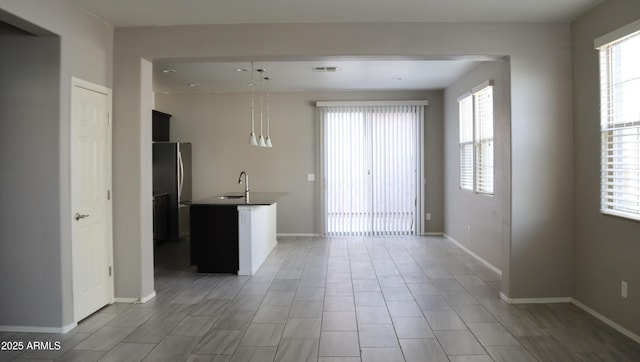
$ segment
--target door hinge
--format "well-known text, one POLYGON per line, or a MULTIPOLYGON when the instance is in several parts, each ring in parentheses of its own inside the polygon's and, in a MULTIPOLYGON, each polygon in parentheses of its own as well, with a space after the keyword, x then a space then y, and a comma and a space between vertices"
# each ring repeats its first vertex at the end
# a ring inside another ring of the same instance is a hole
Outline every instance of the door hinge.
POLYGON ((113 267, 109 266, 109 276, 112 276, 112 268, 113 267))
POLYGON ((110 200, 110 190, 107 190, 107 200, 110 200))

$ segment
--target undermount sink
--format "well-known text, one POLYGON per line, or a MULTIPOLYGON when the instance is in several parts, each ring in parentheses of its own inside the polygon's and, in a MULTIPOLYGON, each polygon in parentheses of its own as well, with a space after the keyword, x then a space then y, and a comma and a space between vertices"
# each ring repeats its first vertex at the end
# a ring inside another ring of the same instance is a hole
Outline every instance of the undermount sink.
POLYGON ((237 199, 244 198, 244 196, 242 195, 224 195, 216 197, 223 200, 227 199, 237 199))

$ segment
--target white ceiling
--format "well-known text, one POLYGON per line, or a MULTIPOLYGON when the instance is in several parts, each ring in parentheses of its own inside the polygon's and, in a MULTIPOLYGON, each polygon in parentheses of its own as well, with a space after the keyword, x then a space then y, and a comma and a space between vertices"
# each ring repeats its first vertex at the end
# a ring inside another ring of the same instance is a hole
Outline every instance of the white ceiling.
POLYGON ((529 22, 568 22, 591 7, 602 2, 602 0, 314 0, 135 0, 73 0, 116 27, 129 26, 250 23, 332 22, 529 22))
MULTIPOLYGON (((248 23, 358 22, 568 22, 604 0, 369 0, 161 0, 73 0, 90 12, 116 27, 248 23)), ((440 89, 445 87, 484 59, 431 60, 417 59, 323 59, 314 59, 256 62, 255 67, 265 68, 272 79, 269 86, 272 91, 337 90, 387 90, 440 89), (337 66, 337 72, 318 73, 311 70, 318 66, 337 66)), ((246 60, 235 62, 221 62, 215 63, 176 61, 154 63, 154 91, 164 93, 236 92, 247 90, 251 72, 237 72, 235 68, 251 68, 246 60), (174 73, 162 73, 166 69, 173 69, 174 73), (188 87, 192 83, 198 83, 199 87, 188 87)))
MULTIPOLYGON (((325 59, 321 60, 254 62, 254 69, 265 69, 262 75, 254 70, 254 82, 258 84, 259 78, 270 77, 269 88, 273 92, 282 91, 398 90, 443 89, 484 59, 446 60, 422 60, 366 59, 336 60, 325 59), (336 71, 315 71, 315 67, 336 67, 336 71)), ((242 62, 191 63, 177 62, 154 62, 154 92, 161 93, 245 92, 250 89, 251 77, 251 62, 242 62), (247 69, 250 71, 237 71, 237 69, 247 69), (189 86, 189 84, 198 84, 198 86, 189 86)), ((263 80, 263 87, 268 82, 263 80)))

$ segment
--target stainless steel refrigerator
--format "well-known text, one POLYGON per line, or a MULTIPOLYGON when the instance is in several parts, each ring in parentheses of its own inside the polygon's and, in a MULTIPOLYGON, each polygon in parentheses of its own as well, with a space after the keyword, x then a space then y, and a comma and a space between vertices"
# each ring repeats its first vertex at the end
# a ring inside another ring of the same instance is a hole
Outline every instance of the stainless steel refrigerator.
POLYGON ((157 142, 153 142, 153 190, 154 194, 160 194, 164 193, 168 194, 168 218, 167 223, 168 241, 177 241, 182 238, 188 237, 190 232, 189 221, 189 203, 192 197, 191 148, 191 143, 157 142))

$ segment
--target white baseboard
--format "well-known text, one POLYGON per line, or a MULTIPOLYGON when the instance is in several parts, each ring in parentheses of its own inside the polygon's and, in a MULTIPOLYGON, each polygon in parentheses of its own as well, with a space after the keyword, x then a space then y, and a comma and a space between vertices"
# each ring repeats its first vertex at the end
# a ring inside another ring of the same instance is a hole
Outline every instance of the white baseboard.
POLYGON ((500 292, 500 296, 502 300, 509 304, 534 304, 557 303, 570 303, 573 299, 570 297, 563 297, 541 298, 511 298, 507 297, 504 293, 500 292))
POLYGON ((319 237, 319 234, 309 233, 279 233, 275 236, 281 237, 279 236, 290 237, 319 237))
POLYGON ((145 303, 152 299, 156 296, 156 292, 154 290, 152 293, 144 297, 138 298, 115 298, 115 302, 118 303, 128 303, 132 304, 145 303))
POLYGON ((0 332, 6 332, 29 333, 45 333, 66 334, 78 325, 75 322, 66 326, 58 327, 46 327, 24 326, 0 326, 0 332))
POLYGON ((137 298, 116 298, 114 299, 116 303, 128 303, 133 304, 138 302, 140 300, 137 298))
POLYGON ((638 343, 640 343, 640 336, 632 332, 618 324, 592 309, 579 301, 575 299, 571 298, 571 303, 575 305, 581 309, 595 317, 624 335, 628 337, 638 343))
POLYGON ((444 236, 446 235, 442 232, 426 232, 419 235, 424 236, 444 236))
POLYGON ((140 303, 145 303, 154 298, 155 298, 156 294, 155 289, 152 293, 144 297, 140 298, 140 303))
POLYGON ((479 256, 467 248, 450 236, 445 233, 444 232, 443 236, 451 242, 459 247, 477 260, 496 273, 501 276, 502 276, 502 271, 479 256))

